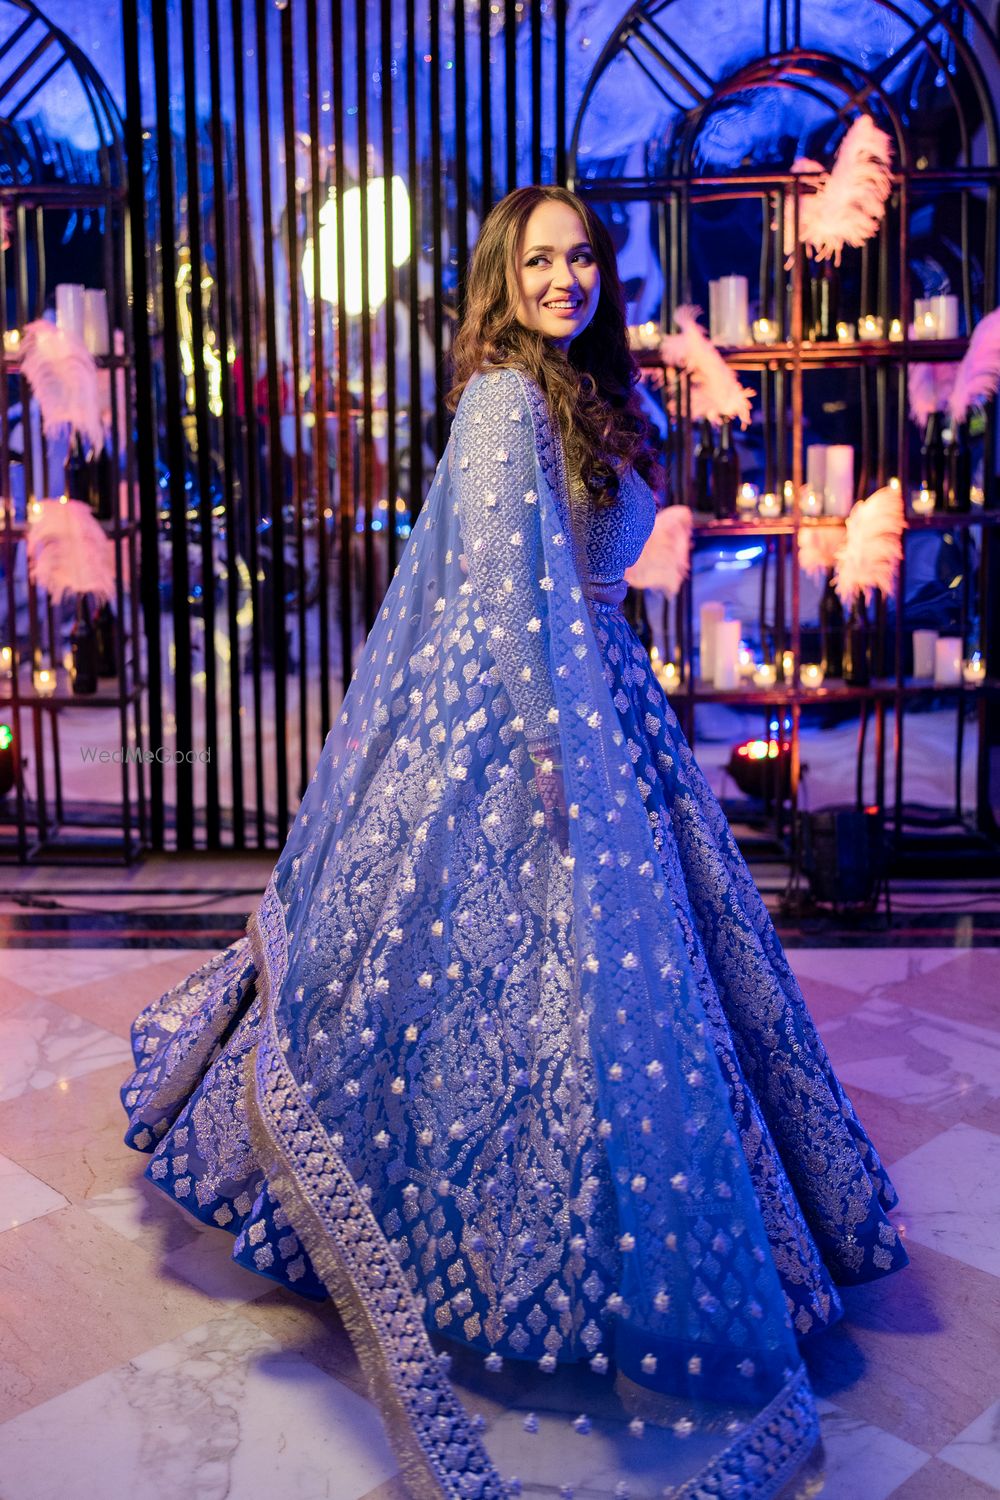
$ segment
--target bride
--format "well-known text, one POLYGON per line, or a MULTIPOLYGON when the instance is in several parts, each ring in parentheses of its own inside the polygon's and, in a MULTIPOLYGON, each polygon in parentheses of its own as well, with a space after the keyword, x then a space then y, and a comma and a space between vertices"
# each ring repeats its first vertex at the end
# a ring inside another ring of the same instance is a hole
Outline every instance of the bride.
POLYGON ((146 1175, 201 1220, 234 1233, 237 1261, 311 1298, 336 1300, 395 1445, 409 1493, 419 1497, 537 1494, 769 1496, 803 1481, 818 1427, 797 1341, 840 1316, 837 1286, 877 1278, 907 1261, 887 1214, 896 1195, 831 1066, 752 879, 621 608, 624 576, 653 528, 657 468, 637 398, 613 243, 588 205, 561 187, 527 187, 508 194, 486 218, 470 267, 466 316, 455 343, 452 434, 316 771, 246 935, 140 1014, 133 1029, 136 1070, 123 1089, 131 1145, 152 1155, 146 1175))

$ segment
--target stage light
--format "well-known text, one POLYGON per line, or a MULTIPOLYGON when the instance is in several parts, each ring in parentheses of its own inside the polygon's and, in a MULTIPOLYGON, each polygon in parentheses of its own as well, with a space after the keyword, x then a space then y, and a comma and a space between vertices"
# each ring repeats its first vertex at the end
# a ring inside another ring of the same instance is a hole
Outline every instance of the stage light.
MULTIPOLYGON (((370 179, 367 185, 367 233, 368 305, 373 312, 385 302, 388 288, 385 254, 385 178, 370 179)), ((361 189, 353 186, 344 193, 342 205, 346 253, 344 267, 345 310, 348 315, 359 316, 362 310, 361 239, 361 189)), ((335 196, 331 194, 320 210, 320 297, 331 305, 337 303, 337 233, 335 196)), ((403 265, 410 256, 410 208, 406 185, 401 177, 392 177, 392 261, 394 268, 403 265)), ((312 299, 314 285, 313 244, 311 238, 306 241, 301 268, 307 298, 312 299)))
POLYGON ((787 739, 776 737, 780 731, 777 721, 771 721, 769 739, 754 738, 734 746, 726 769, 732 777, 738 789, 747 796, 770 803, 779 788, 782 797, 787 796, 790 788, 791 744, 787 739))

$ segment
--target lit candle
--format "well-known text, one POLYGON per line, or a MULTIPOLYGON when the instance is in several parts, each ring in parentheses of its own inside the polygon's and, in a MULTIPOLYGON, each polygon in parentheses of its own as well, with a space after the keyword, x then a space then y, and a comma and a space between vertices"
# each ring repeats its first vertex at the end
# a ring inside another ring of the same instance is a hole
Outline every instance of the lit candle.
POLYGON ((736 501, 737 511, 742 515, 747 515, 756 512, 759 492, 756 486, 746 481, 741 486, 736 501))
POLYGON ((662 685, 668 693, 677 689, 680 685, 680 675, 677 667, 674 662, 665 662, 663 666, 660 680, 662 685))
POLYGON ((858 336, 861 341, 881 340, 884 335, 884 323, 882 317, 868 314, 862 317, 858 326, 858 336))
POLYGON ((937 337, 937 320, 933 307, 933 299, 925 298, 917 298, 914 302, 914 317, 912 331, 913 337, 917 339, 931 339, 937 337))
POLYGON ((970 505, 975 508, 982 507, 985 502, 985 493, 982 485, 974 484, 970 486, 970 505))
POLYGON ((839 321, 836 325, 836 333, 838 342, 845 343, 853 342, 855 338, 855 330, 854 325, 845 321, 839 321))
POLYGON ((755 668, 753 675, 753 682, 760 687, 773 687, 777 680, 777 666, 772 663, 762 663, 755 668))
POLYGON ((794 677, 794 654, 791 650, 787 650, 782 653, 781 664, 783 681, 790 683, 794 677))
POLYGON ((961 681, 962 669, 962 640, 958 637, 947 636, 938 638, 935 644, 934 677, 935 685, 948 686, 957 684, 961 681))
POLYGON ((738 649, 738 663, 740 676, 744 678, 748 678, 752 677, 756 664, 749 648, 745 643, 741 642, 738 649))
POLYGON ((917 516, 933 514, 935 507, 935 493, 924 483, 919 490, 911 494, 911 511, 917 516))
POLYGON ((767 346, 775 344, 778 336, 777 323, 767 318, 759 318, 753 322, 752 330, 754 343, 767 346))
POLYGON ((783 485, 783 503, 785 511, 791 511, 794 503, 794 483, 790 480, 786 480, 783 485))
POLYGON ((814 518, 823 515, 823 496, 808 488, 801 496, 800 505, 802 515, 814 518))
POLYGON ((894 318, 890 323, 888 338, 892 342, 902 342, 904 337, 903 327, 900 319, 894 318))
POLYGON ((816 663, 803 663, 800 668, 800 679, 802 686, 808 689, 816 689, 822 685, 825 674, 824 665, 816 663))
POLYGON ((49 668, 39 668, 35 670, 33 680, 36 693, 41 697, 50 697, 54 695, 56 690, 56 672, 49 668))
POLYGON ((13 651, 11 646, 4 646, 0 648, 0 678, 10 678, 12 674, 13 662, 13 651))
POLYGON ((14 353, 18 352, 20 343, 20 332, 16 329, 5 330, 3 337, 3 346, 5 351, 9 353, 14 353))
POLYGON ((780 517, 782 513, 782 502, 775 493, 768 492, 760 497, 758 508, 759 515, 766 519, 775 519, 780 517))
POLYGON ((984 660, 979 652, 975 652, 971 658, 963 662, 962 673, 964 681, 969 685, 979 685, 985 680, 986 673, 984 660))

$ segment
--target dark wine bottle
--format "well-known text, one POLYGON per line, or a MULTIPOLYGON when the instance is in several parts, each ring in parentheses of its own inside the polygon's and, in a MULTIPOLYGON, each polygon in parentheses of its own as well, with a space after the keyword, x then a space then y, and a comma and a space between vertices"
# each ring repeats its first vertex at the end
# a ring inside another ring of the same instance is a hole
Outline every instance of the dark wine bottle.
POLYGON ((870 650, 870 630, 864 593, 860 590, 855 598, 848 618, 844 637, 843 670, 844 681, 853 686, 867 686, 871 679, 870 650))
POLYGON ((96 610, 93 622, 97 648, 98 674, 99 678, 115 678, 118 674, 118 658, 116 624, 115 618, 109 603, 105 602, 96 610))
POLYGON ((731 420, 723 420, 720 431, 719 445, 714 455, 712 474, 712 489, 716 519, 727 519, 736 513, 736 503, 740 480, 739 458, 732 441, 731 420))
POLYGON ((952 422, 943 435, 944 455, 944 488, 945 510, 952 512, 968 512, 971 507, 971 456, 967 425, 952 422))
POLYGON ((694 450, 694 500, 693 509, 700 514, 709 512, 712 483, 712 472, 714 453, 714 443, 711 423, 706 419, 700 422, 698 441, 694 450))
POLYGON ((67 498, 81 501, 94 507, 92 466, 79 433, 75 432, 72 436, 64 465, 64 488, 67 498))
POLYGON ((92 467, 92 501, 97 519, 104 521, 111 521, 114 515, 113 470, 111 452, 106 443, 97 455, 92 467))
POLYGON ((819 612, 822 659, 826 677, 841 678, 843 674, 844 615, 842 605, 834 584, 834 569, 829 569, 823 594, 820 601, 819 612))
POLYGON ((940 412, 932 412, 927 419, 920 452, 920 483, 934 493, 936 507, 940 508, 944 506, 945 473, 944 448, 942 437, 942 417, 940 412))
POLYGON ((98 659, 97 642, 89 607, 89 597, 85 594, 78 594, 76 617, 71 632, 71 680, 72 692, 76 695, 87 695, 96 693, 98 686, 98 659))

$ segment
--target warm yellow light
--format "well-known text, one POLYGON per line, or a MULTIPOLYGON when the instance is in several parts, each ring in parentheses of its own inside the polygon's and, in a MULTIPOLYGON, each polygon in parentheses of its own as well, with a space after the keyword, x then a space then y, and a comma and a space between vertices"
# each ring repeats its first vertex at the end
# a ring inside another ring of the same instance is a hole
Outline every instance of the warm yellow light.
MULTIPOLYGON (((367 254, 369 311, 374 311, 385 302, 388 288, 385 258, 385 178, 372 178, 367 185, 367 254)), ((362 310, 361 235, 362 222, 361 191, 358 186, 344 192, 342 208, 346 251, 344 259, 345 312, 356 317, 362 310)), ((338 256, 335 197, 331 194, 320 211, 320 294, 323 301, 337 303, 337 274, 338 256)), ((392 263, 395 268, 405 263, 411 252, 409 197, 402 177, 394 176, 392 180, 392 263)), ((311 299, 314 285, 313 244, 311 238, 306 241, 301 268, 307 298, 311 299)))

